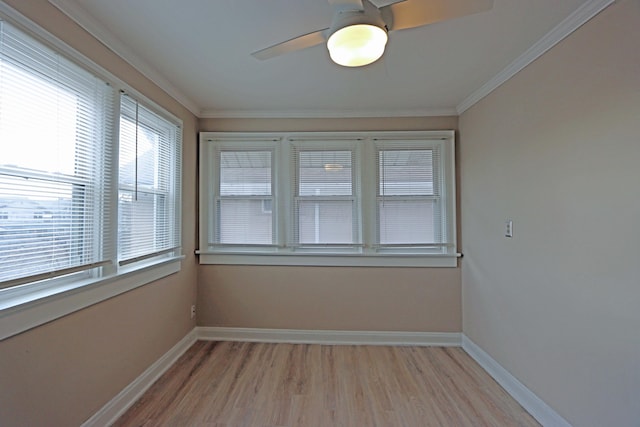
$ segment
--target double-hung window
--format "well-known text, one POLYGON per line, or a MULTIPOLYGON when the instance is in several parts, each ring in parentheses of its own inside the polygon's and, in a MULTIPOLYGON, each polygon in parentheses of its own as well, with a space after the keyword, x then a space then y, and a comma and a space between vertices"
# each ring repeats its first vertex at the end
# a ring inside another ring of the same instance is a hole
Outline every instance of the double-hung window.
POLYGON ((120 266, 177 252, 180 248, 180 168, 181 158, 180 142, 181 138, 180 127, 160 115, 130 96, 123 95, 121 99, 120 122, 118 215, 118 256, 120 266))
POLYGON ((0 289, 54 277, 72 274, 83 277, 94 275, 98 268, 109 269, 115 248, 115 238, 102 230, 109 227, 108 213, 114 208, 111 197, 113 162, 112 149, 109 143, 114 138, 113 115, 114 90, 102 80, 34 40, 4 21, 0 21, 0 210, 5 213, 0 221, 0 289))
POLYGON ((330 252, 345 250, 353 250, 359 248, 361 242, 359 228, 356 168, 356 146, 348 141, 342 142, 328 141, 293 141, 291 147, 293 158, 293 196, 292 241, 290 245, 294 248, 330 252))
POLYGON ((0 339, 180 270, 181 122, 152 104, 107 73, 64 46, 54 49, 3 19, 0 14, 0 315, 5 316, 8 309, 18 317, 0 325, 0 339), (80 64, 67 58, 61 51, 79 58, 80 64), (127 277, 118 284, 112 279, 127 277))
POLYGON ((201 237, 199 254, 201 263, 240 264, 392 266, 456 266, 454 151, 454 131, 420 132, 351 132, 242 134, 203 132, 200 138, 201 237))
POLYGON ((233 143, 221 141, 213 147, 214 153, 207 160, 212 162, 208 169, 218 171, 212 177, 213 181, 211 187, 216 188, 208 202, 211 211, 215 212, 215 218, 206 218, 207 245, 220 249, 228 249, 267 251, 275 248, 277 227, 275 221, 278 209, 274 204, 275 190, 274 167, 276 163, 276 147, 270 140, 233 143))
POLYGON ((450 243, 446 217, 446 208, 443 204, 446 191, 442 173, 438 170, 443 166, 440 158, 441 144, 421 141, 396 141, 375 141, 376 156, 375 160, 377 176, 376 183, 376 245, 381 250, 402 250, 406 252, 424 252, 438 253, 450 243))

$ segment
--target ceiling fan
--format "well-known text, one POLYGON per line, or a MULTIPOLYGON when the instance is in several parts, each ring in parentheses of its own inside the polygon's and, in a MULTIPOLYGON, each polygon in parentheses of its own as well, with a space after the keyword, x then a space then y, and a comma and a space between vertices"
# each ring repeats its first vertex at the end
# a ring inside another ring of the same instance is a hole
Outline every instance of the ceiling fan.
POLYGON ((380 58, 384 52, 389 32, 418 27, 488 10, 493 7, 493 0, 328 0, 334 9, 334 16, 330 27, 305 34, 252 53, 255 58, 262 60, 321 44, 326 42, 332 60, 341 66, 354 67, 370 64, 380 58))

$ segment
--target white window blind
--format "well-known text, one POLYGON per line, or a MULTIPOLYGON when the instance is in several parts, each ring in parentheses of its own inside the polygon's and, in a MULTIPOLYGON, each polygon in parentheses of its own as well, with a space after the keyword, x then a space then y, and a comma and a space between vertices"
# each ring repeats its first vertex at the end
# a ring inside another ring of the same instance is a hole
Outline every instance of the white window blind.
POLYGON ((292 245, 302 247, 322 246, 329 247, 352 246, 358 243, 358 219, 356 207, 356 195, 354 181, 355 152, 351 149, 319 149, 324 143, 317 143, 310 146, 309 142, 299 145, 295 145, 292 151, 295 167, 294 184, 295 190, 293 207, 294 229, 292 245))
POLYGON ((270 246, 274 244, 274 212, 276 208, 274 202, 274 194, 273 163, 274 151, 267 146, 266 149, 244 149, 222 148, 216 150, 216 178, 215 201, 216 221, 213 245, 237 245, 244 246, 263 245, 270 246))
POLYGON ((113 124, 112 105, 115 91, 103 81, 4 21, 0 21, 0 288, 73 273, 89 272, 94 268, 110 264, 114 254, 114 241, 102 231, 112 226, 105 213, 110 211, 111 147, 113 124))
POLYGON ((180 199, 181 131, 180 127, 129 96, 123 95, 121 101, 119 165, 118 254, 121 265, 162 255, 178 253, 180 248, 180 225, 179 204, 180 199))
POLYGON ((443 191, 441 179, 441 165, 440 146, 421 143, 396 141, 376 142, 377 193, 376 198, 377 245, 381 248, 422 247, 435 249, 450 245, 448 240, 446 207, 443 203, 443 191))

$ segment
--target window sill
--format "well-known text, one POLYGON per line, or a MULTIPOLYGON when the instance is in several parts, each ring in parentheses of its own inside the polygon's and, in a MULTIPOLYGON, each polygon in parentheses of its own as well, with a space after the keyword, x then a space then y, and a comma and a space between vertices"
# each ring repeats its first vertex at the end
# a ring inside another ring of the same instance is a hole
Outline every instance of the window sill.
POLYGON ((381 254, 373 255, 351 254, 330 255, 318 254, 305 254, 287 255, 271 253, 241 253, 198 252, 200 264, 229 265, 253 265, 276 266, 323 266, 346 267, 440 267, 457 267, 459 254, 421 254, 417 255, 397 254, 381 254))
POLYGON ((112 276, 69 283, 63 285, 43 287, 25 285, 19 289, 11 288, 0 291, 0 341, 7 338, 56 319, 118 295, 180 271, 181 261, 184 257, 180 256, 131 269, 112 276))

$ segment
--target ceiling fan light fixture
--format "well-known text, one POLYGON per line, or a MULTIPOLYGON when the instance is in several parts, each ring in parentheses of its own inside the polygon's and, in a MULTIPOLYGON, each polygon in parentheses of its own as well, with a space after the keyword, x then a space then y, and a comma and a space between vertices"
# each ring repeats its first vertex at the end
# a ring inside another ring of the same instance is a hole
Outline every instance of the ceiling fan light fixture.
POLYGON ((387 31, 379 26, 368 24, 356 24, 346 26, 335 31, 328 39, 327 44, 331 59, 337 64, 348 67, 357 67, 367 65, 376 61, 383 55, 388 38, 387 31))

